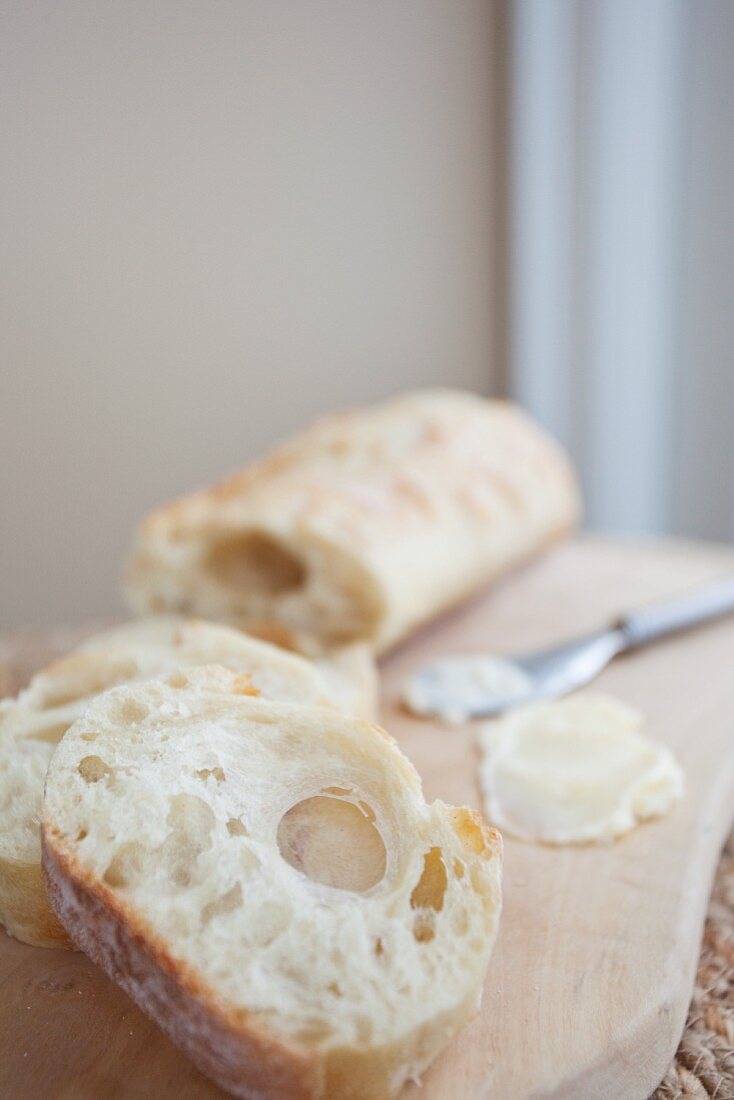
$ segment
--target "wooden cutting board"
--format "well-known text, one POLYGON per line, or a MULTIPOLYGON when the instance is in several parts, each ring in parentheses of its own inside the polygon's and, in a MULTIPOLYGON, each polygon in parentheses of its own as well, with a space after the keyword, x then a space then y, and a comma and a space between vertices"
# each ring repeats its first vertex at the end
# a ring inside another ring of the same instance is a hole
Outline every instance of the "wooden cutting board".
MULTIPOLYGON (((409 1100, 645 1100, 662 1077, 680 1036, 692 988, 706 903, 719 852, 734 815, 734 619, 619 660, 598 680, 598 686, 645 710, 649 734, 671 746, 685 767, 687 796, 666 819, 644 826, 611 846, 557 849, 505 841, 505 912, 487 980, 482 1012, 426 1074, 422 1086, 404 1090, 409 1100)), ((428 797, 479 806, 473 731, 408 717, 398 706, 405 677, 432 657, 449 652, 527 650, 600 625, 620 611, 734 570, 734 552, 679 543, 651 544, 582 540, 565 546, 411 640, 384 663, 384 722, 419 767, 428 797)), ((0 1096, 3 1100, 143 1098, 200 1100, 224 1094, 203 1078, 154 1026, 83 955, 26 947, 0 934, 0 1096)), ((0 647, 0 686, 15 691, 21 665, 26 673, 73 637, 47 636, 4 641, 0 647)))

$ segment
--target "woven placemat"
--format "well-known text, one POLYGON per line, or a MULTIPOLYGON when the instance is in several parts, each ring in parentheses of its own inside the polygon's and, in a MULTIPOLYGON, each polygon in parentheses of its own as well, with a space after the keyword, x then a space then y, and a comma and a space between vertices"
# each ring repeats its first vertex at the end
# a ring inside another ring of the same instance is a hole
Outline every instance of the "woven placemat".
MULTIPOLYGON (((718 868, 707 916, 695 987, 684 1033, 674 1059, 651 1100, 734 1100, 734 831, 723 852, 718 868)), ((37 669, 69 649, 92 631, 88 624, 85 628, 0 637, 0 696, 15 694, 37 669)))
POLYGON ((718 868, 707 916, 695 988, 683 1036, 674 1060, 654 1095, 652 1100, 734 1100, 734 832, 724 849, 718 868))

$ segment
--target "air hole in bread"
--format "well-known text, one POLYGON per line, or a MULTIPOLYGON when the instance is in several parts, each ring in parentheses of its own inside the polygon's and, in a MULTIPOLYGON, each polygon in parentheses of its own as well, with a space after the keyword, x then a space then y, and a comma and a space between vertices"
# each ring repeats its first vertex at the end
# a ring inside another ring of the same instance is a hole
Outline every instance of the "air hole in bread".
POLYGON ((420 878, 412 892, 410 900, 411 907, 415 909, 432 909, 437 912, 443 908, 445 894, 448 884, 448 876, 441 849, 433 846, 424 856, 424 867, 420 878))
POLYGON ((79 842, 83 841, 88 835, 88 830, 85 828, 83 828, 78 831, 76 838, 76 841, 79 842))
POLYGON ((95 783, 112 775, 112 769, 102 758, 96 755, 87 755, 80 761, 77 769, 82 778, 88 783, 95 783))
POLYGON ((242 906, 242 891, 241 886, 238 882, 232 888, 219 898, 214 901, 208 903, 203 907, 201 920, 203 929, 207 926, 211 920, 218 916, 226 914, 234 911, 242 906))
POLYGON ((488 848, 484 830, 480 820, 476 814, 464 807, 451 809, 452 828, 467 850, 477 855, 482 854, 491 856, 492 848, 488 848))
POLYGON ((123 726, 128 726, 137 724, 145 720, 149 713, 148 708, 142 704, 131 698, 121 700, 116 700, 110 705, 109 712, 109 718, 111 722, 123 726))
POLYGON ((340 998, 344 995, 343 994, 337 982, 330 982, 327 986, 327 991, 335 997, 340 998))
POLYGON ((183 689, 189 686, 189 680, 185 673, 181 672, 174 672, 169 675, 167 679, 167 684, 175 689, 183 689))
POLYGON ((167 822, 172 831, 166 839, 159 852, 168 869, 169 877, 174 884, 183 888, 188 887, 193 880, 196 861, 201 853, 211 847, 211 836, 216 820, 213 811, 202 799, 190 794, 182 794, 171 797, 167 822))
POLYGON ((204 768, 197 771, 196 776, 203 781, 205 781, 210 777, 214 777, 217 783, 224 782, 226 777, 223 769, 219 766, 215 766, 214 768, 204 768))
POLYGON ((206 568, 215 579, 227 587, 242 590, 257 590, 268 595, 274 596, 299 589, 305 582, 307 573, 303 563, 275 538, 263 532, 253 531, 221 538, 211 546, 206 558, 206 568))
POLYGON ((371 816, 359 805, 334 797, 318 795, 303 800, 289 809, 280 822, 277 837, 279 850, 284 860, 314 882, 352 892, 365 892, 380 882, 385 873, 387 857, 384 841, 374 822, 374 813, 369 806, 371 816))
POLYGON ((435 933, 435 923, 433 914, 427 911, 423 911, 418 913, 414 919, 413 930, 413 935, 417 942, 422 943, 429 942, 434 939, 435 933))
POLYGON ((227 830, 231 836, 247 836, 247 830, 241 820, 236 818, 232 818, 227 821, 227 830))
POLYGON ((183 793, 171 797, 167 823, 173 827, 174 831, 202 838, 208 837, 214 827, 215 819, 214 813, 204 800, 194 795, 183 793))
POLYGON ((384 954, 384 946, 383 941, 381 937, 377 937, 374 947, 374 952, 377 957, 382 957, 384 954))
POLYGON ((252 678, 249 674, 239 674, 234 677, 231 684, 230 690, 233 694, 246 695, 256 697, 260 695, 259 690, 253 685, 252 678))
POLYGON ((112 888, 126 888, 145 875, 151 864, 153 854, 138 841, 132 841, 121 844, 103 874, 103 881, 112 888))

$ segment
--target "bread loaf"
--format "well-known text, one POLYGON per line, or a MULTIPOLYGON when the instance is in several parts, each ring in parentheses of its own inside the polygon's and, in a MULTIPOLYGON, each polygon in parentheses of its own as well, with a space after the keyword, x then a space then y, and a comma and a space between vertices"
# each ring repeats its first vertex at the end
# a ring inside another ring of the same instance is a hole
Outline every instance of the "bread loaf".
POLYGON ((264 619, 322 638, 330 644, 362 640, 382 652, 423 622, 567 533, 577 522, 580 498, 572 468, 558 446, 516 406, 449 390, 413 392, 382 405, 323 419, 276 452, 212 488, 194 493, 155 512, 140 527, 126 574, 129 599, 137 612, 176 610, 245 626, 264 619))

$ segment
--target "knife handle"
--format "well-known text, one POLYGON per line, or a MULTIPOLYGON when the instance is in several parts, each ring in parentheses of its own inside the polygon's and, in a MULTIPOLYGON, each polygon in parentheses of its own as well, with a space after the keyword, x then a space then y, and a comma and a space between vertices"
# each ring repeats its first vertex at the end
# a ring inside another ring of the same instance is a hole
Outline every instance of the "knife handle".
POLYGON ((624 638, 624 649, 635 649, 656 640, 697 626, 734 612, 734 577, 727 577, 694 591, 621 617, 615 625, 624 638))

